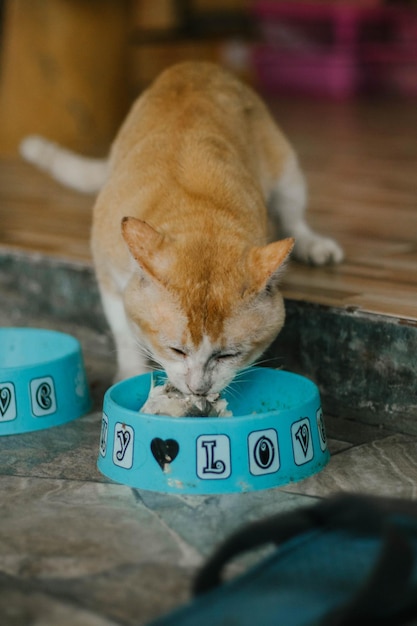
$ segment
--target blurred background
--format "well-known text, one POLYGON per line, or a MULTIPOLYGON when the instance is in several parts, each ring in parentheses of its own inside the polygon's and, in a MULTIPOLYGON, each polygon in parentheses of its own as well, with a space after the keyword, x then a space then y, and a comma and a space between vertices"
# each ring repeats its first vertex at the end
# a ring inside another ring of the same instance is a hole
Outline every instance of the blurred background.
POLYGON ((105 152, 130 103, 163 69, 173 63, 188 59, 211 60, 226 66, 254 86, 268 98, 293 95, 298 97, 342 101, 359 97, 412 99, 417 97, 417 0, 64 0, 3 0, 1 4, 0 151, 4 154, 13 154, 21 137, 28 133, 37 132, 93 155, 105 152))

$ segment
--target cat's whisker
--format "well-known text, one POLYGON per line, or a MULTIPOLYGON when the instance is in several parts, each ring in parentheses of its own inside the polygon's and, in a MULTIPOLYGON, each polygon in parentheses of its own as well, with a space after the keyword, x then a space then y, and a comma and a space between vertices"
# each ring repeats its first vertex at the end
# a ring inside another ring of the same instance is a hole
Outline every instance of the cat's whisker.
POLYGON ((233 391, 237 392, 236 386, 238 385, 239 387, 243 384, 244 384, 249 381, 248 380, 241 377, 246 373, 245 371, 241 371, 236 374, 234 378, 229 384, 227 388, 233 387, 233 391))
POLYGON ((230 384, 230 388, 232 388, 235 392, 241 394, 239 395, 243 395, 243 389, 247 381, 244 379, 234 379, 230 384))
POLYGON ((243 395, 242 393, 237 390, 234 386, 233 381, 227 385, 223 391, 225 392, 234 399, 240 399, 243 395))
POLYGON ((162 365, 152 351, 135 337, 135 348, 131 351, 138 352, 147 359, 152 362, 153 366, 150 366, 150 370, 154 370, 163 371, 164 369, 162 365))
POLYGON ((243 368, 236 373, 234 379, 234 381, 238 381, 241 382, 242 377, 250 371, 252 366, 248 367, 243 368))
POLYGON ((146 359, 146 361, 150 360, 150 359, 149 355, 140 350, 135 348, 130 348, 132 349, 126 349, 124 354, 125 354, 128 358, 130 354, 132 357, 133 358, 137 356, 138 354, 142 356, 146 359))
POLYGON ((256 361, 253 366, 262 366, 266 365, 273 368, 274 369, 281 369, 285 366, 283 364, 279 365, 276 364, 278 360, 284 361, 285 359, 282 357, 268 357, 270 358, 265 358, 261 360, 256 361))

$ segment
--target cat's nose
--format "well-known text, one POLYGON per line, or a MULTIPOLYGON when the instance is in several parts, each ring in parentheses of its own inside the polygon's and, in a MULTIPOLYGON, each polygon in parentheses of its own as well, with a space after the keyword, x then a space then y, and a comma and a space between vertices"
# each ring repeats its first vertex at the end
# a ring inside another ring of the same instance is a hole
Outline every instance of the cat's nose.
POLYGON ((196 395, 204 396, 208 394, 210 390, 210 384, 202 383, 198 385, 191 385, 187 383, 187 386, 191 394, 196 395))

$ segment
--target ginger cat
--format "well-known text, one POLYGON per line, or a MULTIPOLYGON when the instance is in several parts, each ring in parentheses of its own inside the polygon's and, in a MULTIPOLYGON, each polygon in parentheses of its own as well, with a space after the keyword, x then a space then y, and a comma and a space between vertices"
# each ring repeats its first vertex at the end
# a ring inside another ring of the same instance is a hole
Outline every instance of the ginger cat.
POLYGON ((230 383, 238 371, 256 361, 284 326, 284 302, 279 291, 279 279, 291 251, 300 260, 316 264, 341 261, 343 252, 335 242, 311 232, 304 219, 306 198, 305 185, 294 151, 255 92, 225 71, 212 64, 188 62, 168 68, 134 104, 113 145, 108 162, 82 159, 38 137, 27 138, 22 145, 22 154, 66 184, 87 192, 102 187, 94 206, 92 247, 95 269, 105 312, 116 341, 119 379, 147 371, 149 359, 165 369, 172 384, 182 392, 203 395, 219 392, 230 383), (278 222, 285 239, 269 243, 268 214, 278 222))

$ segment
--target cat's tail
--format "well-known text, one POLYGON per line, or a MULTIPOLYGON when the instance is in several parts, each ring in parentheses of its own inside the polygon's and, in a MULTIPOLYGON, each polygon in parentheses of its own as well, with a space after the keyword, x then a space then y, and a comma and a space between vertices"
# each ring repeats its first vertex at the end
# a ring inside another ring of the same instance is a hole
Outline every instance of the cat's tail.
POLYGON ((106 181, 108 169, 108 160, 91 158, 81 156, 39 136, 33 135, 25 138, 21 143, 19 149, 23 158, 49 174, 56 180, 64 185, 85 193, 95 193, 99 191, 106 181))

